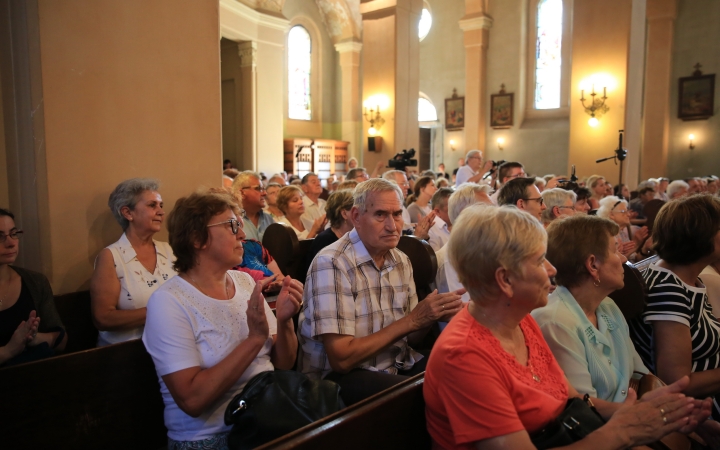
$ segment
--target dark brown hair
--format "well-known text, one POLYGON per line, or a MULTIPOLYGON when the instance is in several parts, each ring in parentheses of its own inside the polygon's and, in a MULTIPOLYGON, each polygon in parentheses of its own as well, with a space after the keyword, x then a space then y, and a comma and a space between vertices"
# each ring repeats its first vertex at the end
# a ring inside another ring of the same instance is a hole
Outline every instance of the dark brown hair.
POLYGON ((194 193, 187 197, 180 198, 173 209, 168 215, 167 224, 169 235, 169 243, 176 258, 173 267, 179 273, 185 273, 196 265, 196 245, 204 245, 208 239, 208 230, 207 226, 212 217, 221 214, 229 209, 238 214, 239 210, 233 196, 226 192, 219 192, 214 190, 194 193))
POLYGON ((714 241, 716 235, 720 229, 720 199, 709 195, 694 195, 671 201, 662 207, 658 214, 654 223, 652 236, 654 243, 654 248, 661 258, 671 264, 688 265, 712 254, 715 250, 714 241))

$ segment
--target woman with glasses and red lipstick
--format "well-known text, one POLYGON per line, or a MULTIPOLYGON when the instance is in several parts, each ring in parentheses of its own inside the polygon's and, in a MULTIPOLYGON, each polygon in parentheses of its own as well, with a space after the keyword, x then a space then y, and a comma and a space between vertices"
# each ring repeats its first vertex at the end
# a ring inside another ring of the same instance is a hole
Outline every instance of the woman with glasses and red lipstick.
POLYGON ((228 403, 257 374, 276 369, 291 369, 295 361, 298 346, 292 318, 299 311, 302 300, 302 285, 289 277, 284 278, 276 303, 276 317, 261 294, 262 285, 245 273, 233 270, 242 260, 244 234, 238 208, 229 193, 204 192, 179 199, 168 219, 169 242, 177 259, 173 265, 180 275, 160 287, 150 298, 143 341, 154 362, 165 404, 165 424, 168 430, 168 449, 227 448, 227 437, 231 427, 224 424, 224 412, 228 403))
POLYGON ((159 183, 152 179, 134 178, 122 182, 114 189, 109 198, 108 205, 123 230, 123 234, 118 241, 102 250, 97 257, 90 288, 93 320, 99 331, 98 347, 140 338, 145 324, 147 303, 150 296, 157 288, 177 274, 172 267, 174 256, 168 243, 153 240, 153 236, 161 229, 164 219, 163 200, 158 191, 159 183))
POLYGON ((0 209, 0 366, 17 364, 52 356, 54 352, 63 350, 67 342, 67 336, 59 316, 55 308, 52 290, 46 277, 39 273, 13 266, 18 254, 20 238, 23 232, 16 227, 13 214, 8 210, 0 209))

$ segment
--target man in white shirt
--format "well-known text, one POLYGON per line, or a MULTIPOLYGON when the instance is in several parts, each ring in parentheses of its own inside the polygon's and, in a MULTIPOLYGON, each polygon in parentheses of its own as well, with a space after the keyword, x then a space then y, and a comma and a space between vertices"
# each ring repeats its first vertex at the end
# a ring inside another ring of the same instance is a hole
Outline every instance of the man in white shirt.
POLYGON ((318 177, 314 173, 310 172, 303 177, 301 183, 301 188, 305 195, 303 197, 303 203, 305 207, 305 212, 302 214, 301 219, 304 224, 307 223, 312 224, 317 219, 325 215, 325 207, 326 201, 318 197, 322 194, 322 186, 318 177))
POLYGON ((455 185, 457 187, 464 183, 476 183, 481 180, 484 172, 489 169, 488 164, 489 164, 491 168, 492 161, 488 161, 484 170, 480 170, 483 166, 483 156, 481 150, 472 150, 467 153, 464 165, 458 169, 455 185))
POLYGON ((436 215, 434 224, 429 231, 429 243, 433 249, 437 252, 446 244, 449 239, 452 225, 448 213, 448 203, 449 197, 453 194, 453 190, 449 188, 441 188, 435 192, 431 200, 431 206, 436 215))

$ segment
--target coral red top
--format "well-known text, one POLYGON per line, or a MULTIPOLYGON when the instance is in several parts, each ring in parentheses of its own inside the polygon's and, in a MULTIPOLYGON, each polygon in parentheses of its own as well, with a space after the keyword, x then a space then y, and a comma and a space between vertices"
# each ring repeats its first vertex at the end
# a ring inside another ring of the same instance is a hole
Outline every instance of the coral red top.
POLYGON ((435 448, 450 449, 472 449, 474 442, 505 435, 525 429, 531 434, 540 430, 563 410, 569 397, 565 376, 547 345, 537 324, 529 314, 519 323, 529 350, 528 366, 523 366, 501 347, 500 343, 487 328, 479 324, 470 314, 466 305, 448 325, 434 346, 426 370, 424 385, 427 426, 435 448))

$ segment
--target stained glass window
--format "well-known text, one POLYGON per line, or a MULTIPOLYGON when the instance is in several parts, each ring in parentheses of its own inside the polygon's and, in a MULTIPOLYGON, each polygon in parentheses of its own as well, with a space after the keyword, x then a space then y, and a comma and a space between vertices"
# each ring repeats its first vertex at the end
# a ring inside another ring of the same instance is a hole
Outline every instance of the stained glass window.
POLYGON ((431 101, 424 97, 420 97, 418 101, 418 121, 421 122, 438 121, 436 108, 434 106, 431 101))
POLYGON ((561 87, 561 71, 562 63, 561 52, 563 20, 563 9, 562 0, 540 0, 538 5, 537 24, 535 87, 535 109, 548 109, 560 107, 561 87))
POLYGON ((421 42, 428 34, 432 25, 432 16, 430 12, 427 8, 422 9, 421 17, 419 23, 419 38, 421 42))
POLYGON ((305 120, 312 120, 310 79, 311 75, 311 55, 312 45, 310 36, 307 30, 300 25, 292 27, 288 35, 288 101, 289 107, 288 116, 290 119, 305 120))

